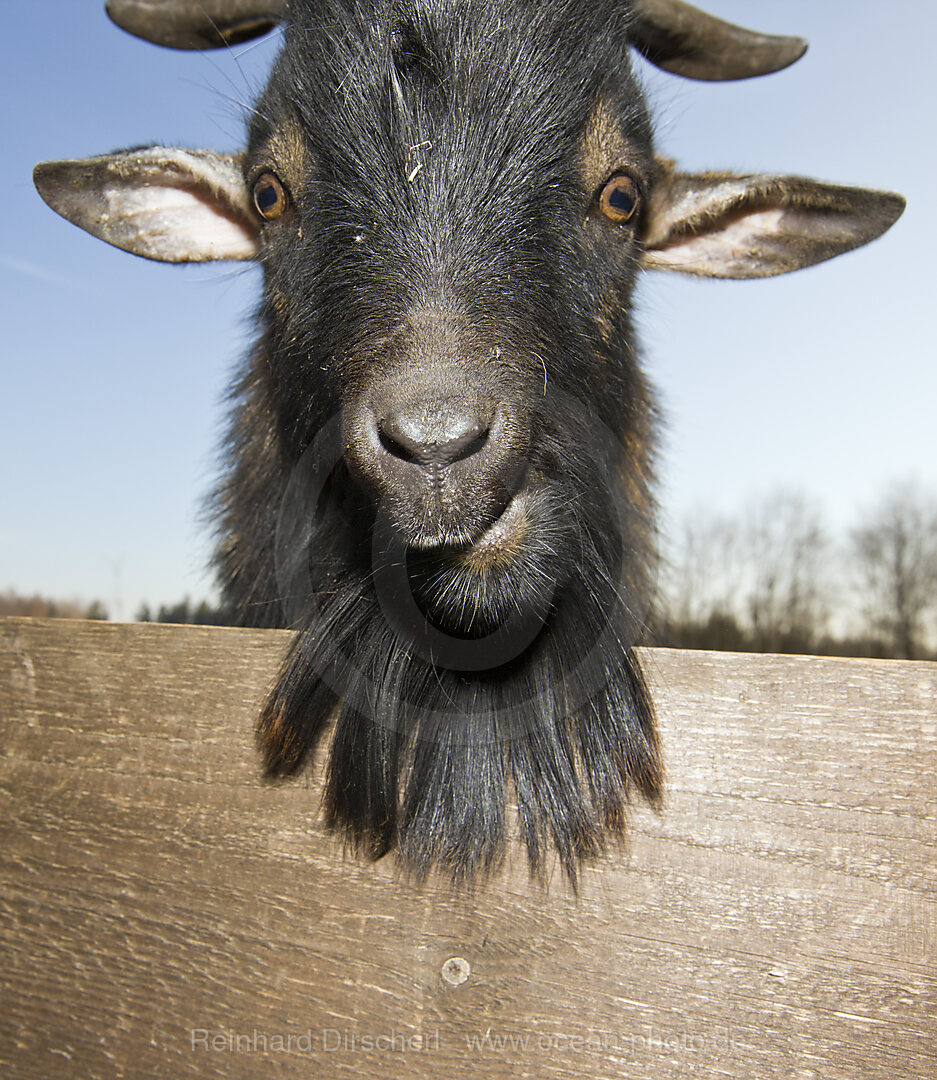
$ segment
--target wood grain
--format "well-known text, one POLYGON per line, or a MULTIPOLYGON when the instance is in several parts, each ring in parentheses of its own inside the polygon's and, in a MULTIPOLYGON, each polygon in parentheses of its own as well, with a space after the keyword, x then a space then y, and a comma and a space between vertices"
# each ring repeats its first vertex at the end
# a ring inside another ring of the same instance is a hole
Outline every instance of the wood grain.
POLYGON ((663 812, 635 806, 629 844, 588 872, 578 899, 555 876, 546 890, 530 882, 520 849, 491 883, 465 896, 438 882, 419 888, 403 879, 391 858, 369 866, 346 856, 318 821, 319 775, 274 785, 262 781, 253 745, 252 721, 290 640, 287 632, 9 619, 0 623, 2 849, 0 853, 0 1073, 6 1078, 359 1077, 628 1078, 934 1078, 937 1066, 937 665, 653 650, 641 655, 657 706, 669 772, 663 812))

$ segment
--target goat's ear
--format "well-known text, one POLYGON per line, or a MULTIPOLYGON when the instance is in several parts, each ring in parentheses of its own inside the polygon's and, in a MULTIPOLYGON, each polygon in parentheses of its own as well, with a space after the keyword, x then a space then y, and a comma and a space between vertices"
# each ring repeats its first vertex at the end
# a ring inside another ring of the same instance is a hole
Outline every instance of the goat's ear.
POLYGON ((896 194, 826 184, 805 178, 761 175, 743 176, 722 173, 684 174, 673 172, 670 163, 661 161, 657 181, 652 190, 642 232, 645 267, 719 278, 751 278, 772 276, 813 265, 868 243, 884 233, 901 215, 906 201, 896 194))
POLYGON ((156 147, 126 151, 94 158, 41 163, 34 169, 34 183, 45 202, 68 220, 110 244, 146 258, 173 263, 253 258, 256 253, 257 224, 242 176, 239 156, 156 147))

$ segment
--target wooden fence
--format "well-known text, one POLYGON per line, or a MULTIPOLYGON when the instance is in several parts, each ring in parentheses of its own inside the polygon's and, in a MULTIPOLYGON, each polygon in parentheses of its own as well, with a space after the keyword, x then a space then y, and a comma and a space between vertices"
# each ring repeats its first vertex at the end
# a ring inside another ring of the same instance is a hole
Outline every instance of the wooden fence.
POLYGON ((353 1077, 358 1078, 657 1078, 933 1079, 937 1068, 937 664, 652 651, 641 656, 659 711, 669 779, 662 813, 635 806, 629 844, 587 873, 578 899, 555 876, 547 890, 530 883, 522 851, 514 848, 503 872, 472 895, 456 895, 441 881, 419 888, 402 878, 391 857, 369 866, 346 856, 318 820, 319 775, 278 784, 261 780, 252 737, 253 718, 290 640, 287 632, 9 619, 0 623, 2 853, 0 863, 0 1076, 11 1078, 353 1077))

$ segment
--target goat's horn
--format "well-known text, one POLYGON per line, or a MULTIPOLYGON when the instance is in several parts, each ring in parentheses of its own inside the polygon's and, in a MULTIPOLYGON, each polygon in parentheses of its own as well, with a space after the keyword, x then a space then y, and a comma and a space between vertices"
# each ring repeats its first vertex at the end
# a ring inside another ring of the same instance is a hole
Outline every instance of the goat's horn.
MULTIPOLYGON (((803 55, 808 45, 801 38, 763 35, 722 21, 681 0, 634 0, 631 39, 633 45, 656 65, 672 73, 701 80, 732 80, 770 73, 790 65, 803 55)), ((289 0, 106 0, 106 11, 113 21, 127 31, 156 44, 179 49, 207 49, 236 44, 264 34, 286 18, 289 0)))
POLYGON ((130 33, 156 44, 177 49, 209 49, 232 45, 263 35, 285 19, 288 0, 106 0, 106 11, 113 22, 130 33))
POLYGON ((807 49, 807 44, 802 38, 764 35, 725 22, 681 0, 634 0, 630 41, 648 60, 666 71, 693 79, 712 81, 734 80, 766 74, 783 69, 798 60, 807 49))

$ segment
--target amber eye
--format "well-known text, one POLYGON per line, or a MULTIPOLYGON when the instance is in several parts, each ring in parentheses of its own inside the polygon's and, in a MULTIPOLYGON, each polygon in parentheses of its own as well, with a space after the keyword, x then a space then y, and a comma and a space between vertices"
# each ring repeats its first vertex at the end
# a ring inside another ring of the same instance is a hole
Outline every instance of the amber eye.
POLYGON ((272 220, 280 216, 287 208, 289 200, 285 190, 277 176, 269 172, 265 172, 259 176, 254 183, 252 191, 254 204, 259 214, 266 220, 272 220))
POLYGON ((611 220, 617 223, 624 223, 634 218, 638 210, 640 200, 640 196, 637 185, 633 179, 626 175, 619 175, 614 177, 605 184, 599 196, 599 205, 603 214, 611 220))

